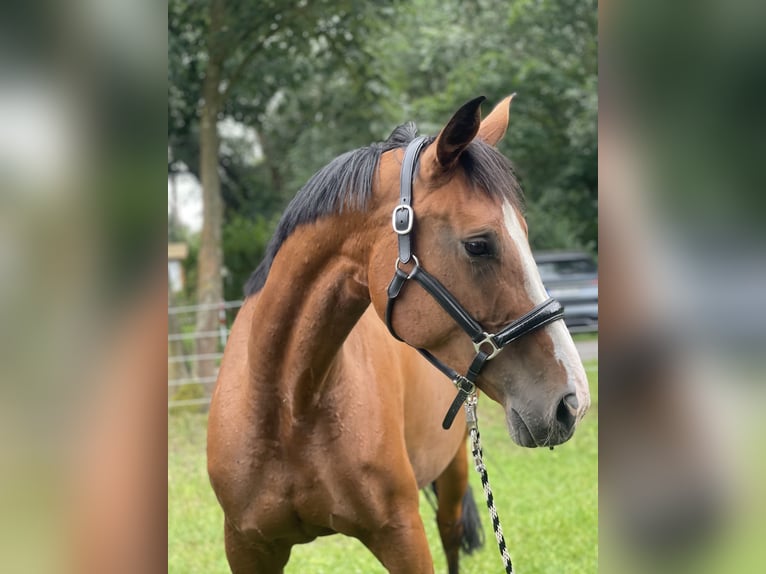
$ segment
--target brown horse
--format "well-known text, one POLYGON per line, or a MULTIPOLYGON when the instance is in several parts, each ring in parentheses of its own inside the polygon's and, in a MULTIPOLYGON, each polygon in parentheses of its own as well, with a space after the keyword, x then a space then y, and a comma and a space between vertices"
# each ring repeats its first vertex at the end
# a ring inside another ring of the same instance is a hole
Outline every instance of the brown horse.
MULTIPOLYGON (((225 514, 226 553, 233 573, 282 572, 293 545, 338 532, 360 539, 391 573, 433 572, 433 565, 419 508, 419 489, 435 481, 438 500, 437 521, 451 572, 457 572, 459 543, 463 533, 462 502, 468 486, 464 413, 448 431, 440 423, 456 392, 446 379, 409 345, 426 350, 443 363, 464 370, 472 361, 475 349, 461 328, 423 288, 405 284, 390 317, 392 330, 408 344, 397 341, 386 330, 387 287, 398 261, 397 236, 391 229, 391 212, 398 205, 403 148, 417 135, 413 124, 398 127, 387 141, 344 154, 317 173, 288 206, 263 261, 247 285, 248 296, 233 326, 209 413, 208 468, 211 482, 225 514)), ((464 105, 422 151, 412 185, 412 203, 417 219, 411 238, 421 266, 428 269, 485 330, 498 329, 547 299, 529 249, 519 187, 507 160, 493 147, 506 132, 511 96, 481 122, 480 97, 464 105)), ((515 442, 526 447, 557 445, 567 440, 590 403, 585 373, 563 321, 555 321, 512 343, 484 368, 476 381, 478 388, 505 408, 510 435, 515 442)))

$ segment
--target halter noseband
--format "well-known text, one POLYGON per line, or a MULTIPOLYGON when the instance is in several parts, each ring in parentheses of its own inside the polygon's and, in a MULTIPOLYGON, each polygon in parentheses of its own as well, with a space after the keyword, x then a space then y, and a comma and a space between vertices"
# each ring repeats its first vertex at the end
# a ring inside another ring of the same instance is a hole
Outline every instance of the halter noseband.
POLYGON ((393 228, 398 237, 398 256, 395 267, 395 273, 388 287, 388 300, 386 312, 386 323, 391 334, 398 340, 406 342, 396 334, 392 324, 393 306, 407 280, 415 280, 460 326, 472 340, 476 354, 466 374, 462 375, 442 362, 425 349, 416 348, 419 353, 451 380, 458 390, 457 394, 444 418, 442 425, 445 430, 450 428, 460 407, 468 397, 475 393, 475 382, 482 368, 511 342, 539 328, 563 317, 563 307, 557 300, 550 298, 535 307, 524 315, 493 334, 488 333, 438 280, 425 271, 412 251, 411 233, 414 225, 414 213, 412 205, 412 186, 418 158, 427 141, 426 137, 417 137, 406 148, 402 164, 400 186, 400 203, 394 209, 392 215, 393 228), (414 267, 409 271, 402 270, 401 265, 409 263, 412 259, 414 267))

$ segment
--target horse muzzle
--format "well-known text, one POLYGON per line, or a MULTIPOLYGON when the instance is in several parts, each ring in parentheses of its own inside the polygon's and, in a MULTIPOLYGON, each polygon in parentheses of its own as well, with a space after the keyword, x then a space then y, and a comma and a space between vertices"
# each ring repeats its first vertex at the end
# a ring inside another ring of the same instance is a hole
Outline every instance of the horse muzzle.
POLYGON ((511 438, 517 444, 524 447, 533 448, 540 446, 553 446, 564 443, 573 435, 578 417, 579 402, 575 393, 568 393, 559 400, 553 413, 547 417, 539 417, 532 413, 520 411, 512 407, 507 410, 507 422, 511 438))

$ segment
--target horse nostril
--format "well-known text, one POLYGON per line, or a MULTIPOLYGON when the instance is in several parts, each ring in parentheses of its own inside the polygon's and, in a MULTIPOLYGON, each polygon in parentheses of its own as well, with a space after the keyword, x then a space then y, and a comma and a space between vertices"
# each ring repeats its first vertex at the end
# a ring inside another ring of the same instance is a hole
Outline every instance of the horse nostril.
POLYGON ((564 428, 568 430, 572 428, 576 419, 577 410, 579 403, 575 393, 569 393, 563 397, 556 410, 556 419, 564 428))
POLYGON ((579 406, 579 402, 575 393, 570 393, 564 396, 563 400, 571 410, 574 413, 576 413, 579 406))

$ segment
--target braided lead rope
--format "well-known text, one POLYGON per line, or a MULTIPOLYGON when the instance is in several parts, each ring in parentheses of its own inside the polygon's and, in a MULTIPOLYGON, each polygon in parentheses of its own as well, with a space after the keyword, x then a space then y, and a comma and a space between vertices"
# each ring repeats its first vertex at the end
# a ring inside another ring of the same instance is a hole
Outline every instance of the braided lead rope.
POLYGON ((476 412, 477 395, 474 393, 465 401, 466 418, 471 437, 472 452, 474 459, 475 467, 480 476, 486 502, 489 512, 498 546, 503 562, 506 574, 513 574, 513 569, 510 555, 508 551, 498 513, 495 505, 486 467, 483 461, 483 453, 480 441, 480 436, 477 423, 476 412))

